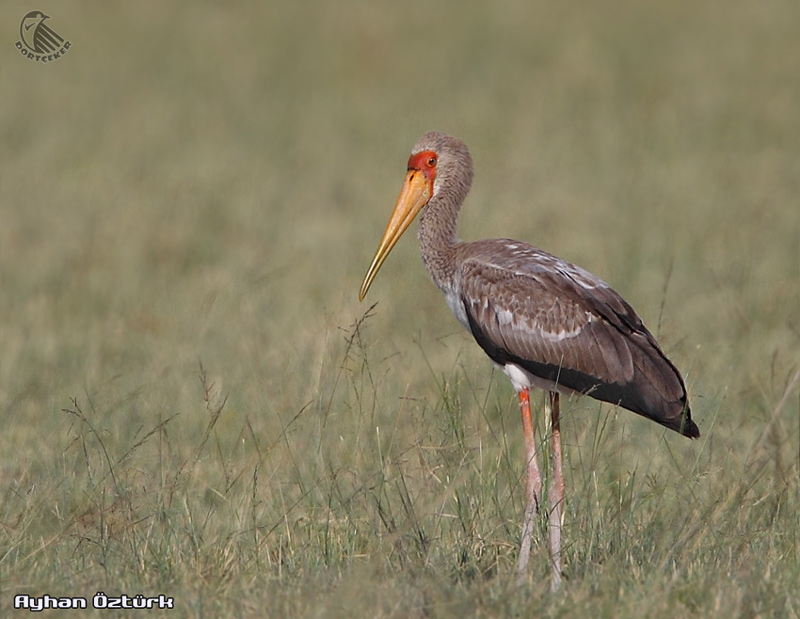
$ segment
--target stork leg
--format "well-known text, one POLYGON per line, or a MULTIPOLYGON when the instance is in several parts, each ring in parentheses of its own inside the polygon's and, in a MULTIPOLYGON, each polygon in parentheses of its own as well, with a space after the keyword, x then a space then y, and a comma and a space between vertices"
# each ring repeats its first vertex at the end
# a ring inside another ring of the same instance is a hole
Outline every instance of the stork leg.
POLYGON ((563 474, 560 429, 560 401, 558 392, 549 392, 551 415, 552 442, 551 446, 552 454, 552 478, 548 491, 549 505, 550 509, 549 516, 550 549, 553 568, 553 578, 551 582, 551 591, 555 592, 560 588, 562 577, 561 548, 561 532, 563 507, 565 496, 565 490, 563 474))
POLYGON ((529 389, 522 389, 518 394, 522 418, 523 432, 525 448, 527 477, 526 482, 526 491, 527 499, 524 518, 521 544, 516 572, 517 584, 521 585, 525 579, 531 549, 533 533, 536 518, 539 513, 539 508, 541 497, 542 479, 536 456, 536 446, 530 404, 529 389))

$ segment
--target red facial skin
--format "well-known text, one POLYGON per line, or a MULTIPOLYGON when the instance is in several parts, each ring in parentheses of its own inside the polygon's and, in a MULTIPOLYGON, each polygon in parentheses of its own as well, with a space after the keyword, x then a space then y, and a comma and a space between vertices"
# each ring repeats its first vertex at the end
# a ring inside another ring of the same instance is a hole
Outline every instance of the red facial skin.
POLYGON ((437 155, 434 151, 426 150, 410 156, 408 162, 408 171, 412 170, 422 172, 432 189, 436 174, 436 167, 438 159, 437 155))

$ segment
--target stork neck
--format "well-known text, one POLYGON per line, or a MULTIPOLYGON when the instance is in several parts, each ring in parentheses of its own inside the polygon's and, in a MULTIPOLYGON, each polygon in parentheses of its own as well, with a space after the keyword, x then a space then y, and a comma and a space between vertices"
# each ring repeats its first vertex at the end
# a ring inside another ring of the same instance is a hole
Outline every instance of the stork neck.
POLYGON ((423 208, 419 218, 418 236, 422 258, 434 282, 441 290, 446 291, 452 289, 455 270, 455 253, 456 247, 459 242, 456 238, 456 227, 459 210, 461 206, 460 202, 435 197, 423 208))

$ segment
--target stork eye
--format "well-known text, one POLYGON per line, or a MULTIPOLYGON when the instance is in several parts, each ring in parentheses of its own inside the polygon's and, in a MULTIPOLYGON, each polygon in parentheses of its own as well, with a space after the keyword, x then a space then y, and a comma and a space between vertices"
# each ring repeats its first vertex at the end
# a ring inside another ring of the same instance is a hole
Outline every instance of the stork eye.
POLYGON ((435 157, 430 157, 427 162, 427 164, 429 167, 433 167, 435 166, 437 161, 435 157))

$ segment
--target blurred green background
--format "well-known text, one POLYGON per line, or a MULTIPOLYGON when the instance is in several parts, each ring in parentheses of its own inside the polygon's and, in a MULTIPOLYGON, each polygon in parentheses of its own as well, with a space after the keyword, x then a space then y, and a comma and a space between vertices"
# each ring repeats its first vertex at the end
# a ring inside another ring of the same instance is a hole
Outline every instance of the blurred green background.
POLYGON ((533 605, 545 614, 598 612, 604 616, 795 616, 799 613, 800 470, 800 4, 794 1, 618 2, 271 3, 5 3, 0 28, 0 410, 0 608, 9 608, 15 593, 92 596, 96 591, 174 595, 182 614, 200 616, 425 616, 527 614, 533 605), (522 239, 583 266, 609 282, 635 307, 686 377, 702 439, 691 444, 627 413, 583 399, 564 406, 568 491, 565 526, 567 585, 559 598, 547 596, 545 546, 537 547, 531 583, 521 592, 511 586, 523 497, 521 437, 513 391, 458 325, 423 269, 413 235, 395 249, 363 305, 356 294, 400 187, 409 150, 419 135, 431 128, 457 135, 471 147, 477 176, 458 231, 464 240, 498 235, 522 239), (21 18, 33 7, 48 14, 50 27, 73 43, 65 57, 43 65, 26 60, 15 47, 21 18))

